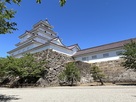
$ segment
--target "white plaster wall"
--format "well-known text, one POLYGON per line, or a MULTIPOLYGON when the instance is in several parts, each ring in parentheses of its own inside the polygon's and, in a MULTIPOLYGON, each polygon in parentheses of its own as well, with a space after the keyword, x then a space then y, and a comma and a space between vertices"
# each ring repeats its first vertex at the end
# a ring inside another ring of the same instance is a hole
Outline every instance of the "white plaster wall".
POLYGON ((100 62, 104 61, 115 60, 119 59, 120 56, 115 54, 117 53, 115 52, 119 51, 123 51, 123 49, 115 49, 113 50, 105 51, 94 53, 86 54, 76 57, 75 56, 75 60, 82 61, 84 61, 81 59, 84 57, 88 57, 88 60, 83 62, 87 62, 89 63, 94 62, 100 62), (104 55, 105 53, 109 53, 109 57, 103 57, 103 53, 104 55), (97 58, 96 59, 92 59, 92 56, 95 56, 93 55, 97 55, 97 58))
POLYGON ((44 46, 41 48, 36 49, 30 52, 33 53, 40 52, 47 49, 52 49, 52 50, 57 52, 60 53, 65 54, 69 56, 73 55, 71 53, 73 52, 71 51, 58 46, 54 45, 50 45, 48 46, 44 46))
POLYGON ((13 57, 18 58, 23 57, 23 55, 16 55, 13 57))
POLYGON ((73 52, 70 50, 65 49, 65 48, 54 45, 52 45, 51 44, 50 49, 54 49, 52 50, 55 51, 59 53, 65 54, 69 56, 73 56, 72 55, 73 52))
MULTIPOLYGON (((40 52, 47 49, 54 49, 52 50, 60 53, 67 54, 68 56, 67 52, 69 53, 69 52, 63 49, 55 46, 49 46, 51 45, 47 46, 43 46, 42 48, 35 49, 30 51, 29 53, 33 53, 40 52)), ((20 54, 16 56, 17 55, 13 55, 18 58, 23 56, 20 54)), ((18 54, 18 53, 17 52, 17 54, 18 54)))
POLYGON ((57 40, 53 40, 52 42, 59 45, 63 46, 63 45, 58 38, 57 40))
POLYGON ((44 40, 40 38, 35 37, 37 38, 35 38, 33 39, 43 44, 45 44, 46 41, 47 43, 47 40, 44 40))
POLYGON ((117 56, 113 57, 103 58, 95 60, 90 60, 86 62, 90 63, 101 62, 106 61, 117 60, 121 57, 120 56, 117 56))
POLYGON ((47 28, 41 29, 43 28, 39 28, 39 31, 42 31, 44 34, 46 30, 46 33, 51 34, 48 30, 47 32, 47 28))
POLYGON ((56 37, 56 35, 51 33, 49 29, 48 28, 44 28, 43 30, 43 28, 39 28, 39 30, 38 31, 44 34, 49 34, 50 35, 54 37, 56 37), (46 33, 45 32, 46 30, 46 33))
POLYGON ((50 46, 44 46, 44 47, 36 49, 31 51, 31 53, 41 52, 42 51, 50 48, 50 46))
POLYGON ((31 36, 27 34, 27 35, 21 38, 20 41, 21 42, 23 42, 27 40, 27 39, 31 36))
POLYGON ((18 50, 17 50, 10 54, 12 57, 12 55, 14 56, 18 55, 16 56, 21 56, 17 54, 22 53, 26 51, 36 47, 40 45, 41 44, 35 43, 33 44, 32 44, 28 46, 22 48, 18 50))
POLYGON ((45 34, 47 33, 44 33, 38 32, 38 36, 39 35, 50 40, 53 39, 45 34))
POLYGON ((39 28, 39 31, 45 32, 45 30, 41 28, 39 28))
POLYGON ((73 53, 74 54, 79 50, 75 47, 72 49, 73 53))

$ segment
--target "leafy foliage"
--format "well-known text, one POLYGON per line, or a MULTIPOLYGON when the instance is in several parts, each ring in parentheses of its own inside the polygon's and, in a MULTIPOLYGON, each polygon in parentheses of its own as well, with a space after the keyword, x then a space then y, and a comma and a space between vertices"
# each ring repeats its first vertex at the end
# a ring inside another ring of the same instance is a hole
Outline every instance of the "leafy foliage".
POLYGON ((6 58, 0 58, 0 77, 1 77, 5 76, 6 72, 5 67, 7 63, 7 62, 6 58))
POLYGON ((5 7, 5 2, 0 1, 0 34, 11 33, 12 33, 12 30, 16 30, 18 29, 14 27, 17 25, 15 22, 10 22, 11 18, 14 18, 14 16, 16 12, 12 10, 8 10, 6 6, 5 7))
MULTIPOLYGON (((6 0, 4 1, 11 4, 11 2, 18 4, 23 0, 6 0)), ((64 6, 64 5, 66 2, 66 0, 59 0, 60 4, 60 6, 64 6)), ((41 0, 36 0, 36 3, 41 3, 43 1, 41 0)))
POLYGON ((104 78, 104 74, 102 72, 99 68, 98 66, 92 66, 90 72, 91 73, 94 80, 99 80, 102 86, 103 84, 104 86, 103 80, 102 82, 102 78, 104 78))
POLYGON ((124 46, 124 50, 126 50, 122 53, 123 57, 122 57, 124 60, 125 61, 121 64, 127 69, 134 69, 132 70, 136 71, 136 42, 132 40, 131 41, 131 42, 125 45, 124 46))
POLYGON ((59 76, 59 78, 62 82, 62 80, 71 85, 72 87, 74 83, 75 82, 79 81, 80 77, 80 73, 78 69, 77 67, 76 69, 76 66, 74 62, 70 62, 68 63, 67 63, 65 67, 66 68, 59 76))
POLYGON ((26 54, 24 57, 20 58, 15 58, 10 56, 10 57, 0 59, 0 69, 2 73, 0 73, 2 75, 4 74, 13 76, 18 77, 16 76, 21 77, 38 77, 42 76, 43 73, 45 68, 44 69, 43 64, 45 64, 45 62, 41 61, 36 61, 36 59, 31 55, 33 54, 26 54))
POLYGON ((23 84, 35 84, 37 80, 41 77, 43 77, 45 71, 46 65, 45 67, 46 62, 42 60, 34 58, 32 54, 25 54, 27 55, 23 55, 25 56, 20 58, 15 58, 10 56, 6 58, 0 58, 0 80, 2 80, 2 82, 0 82, 0 86, 1 85, 5 84, 10 83, 9 86, 10 87, 17 87, 22 85, 23 84))
POLYGON ((64 5, 66 2, 66 0, 60 0, 60 5, 63 6, 64 6, 64 5))
MULTIPOLYGON (((18 29, 14 26, 17 26, 16 22, 11 22, 11 19, 14 18, 16 11, 12 10, 13 9, 9 9, 6 7, 6 3, 10 3, 8 4, 14 3, 18 5, 20 5, 20 2, 23 0, 0 0, 0 34, 13 33, 14 30, 16 30, 18 29)), ((66 0, 60 0, 60 6, 64 6, 64 5, 66 2, 66 0)), ((40 4, 42 0, 35 0, 37 1, 35 2, 40 4)))

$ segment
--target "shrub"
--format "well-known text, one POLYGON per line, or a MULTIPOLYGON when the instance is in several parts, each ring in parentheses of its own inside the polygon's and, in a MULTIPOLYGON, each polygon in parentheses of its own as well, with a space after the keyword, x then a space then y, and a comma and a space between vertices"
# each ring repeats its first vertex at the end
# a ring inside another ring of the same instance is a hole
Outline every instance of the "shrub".
POLYGON ((103 84, 104 86, 103 80, 102 82, 102 78, 104 78, 104 74, 102 72, 99 68, 98 66, 92 66, 90 72, 91 73, 94 80, 99 80, 102 86, 103 84))
POLYGON ((60 81, 62 82, 62 81, 66 84, 72 86, 74 85, 74 83, 80 80, 80 74, 79 70, 76 66, 74 62, 70 62, 65 65, 65 70, 63 70, 63 71, 59 76, 60 81))

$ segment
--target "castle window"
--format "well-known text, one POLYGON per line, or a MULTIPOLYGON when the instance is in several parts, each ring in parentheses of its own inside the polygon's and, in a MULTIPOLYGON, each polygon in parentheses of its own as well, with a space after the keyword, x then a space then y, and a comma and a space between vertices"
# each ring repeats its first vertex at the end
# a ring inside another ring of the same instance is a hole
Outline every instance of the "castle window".
POLYGON ((90 59, 87 57, 82 57, 82 61, 88 61, 90 59))
POLYGON ((122 53, 122 51, 118 51, 117 50, 116 55, 121 55, 122 53))
POLYGON ((33 36, 35 36, 35 33, 32 33, 33 36))
POLYGON ((97 55, 93 55, 92 58, 93 59, 97 59, 97 55))
POLYGON ((44 31, 45 33, 47 32, 45 31, 44 31))
POLYGON ((109 57, 109 53, 104 53, 106 54, 103 54, 104 59, 105 57, 109 57))

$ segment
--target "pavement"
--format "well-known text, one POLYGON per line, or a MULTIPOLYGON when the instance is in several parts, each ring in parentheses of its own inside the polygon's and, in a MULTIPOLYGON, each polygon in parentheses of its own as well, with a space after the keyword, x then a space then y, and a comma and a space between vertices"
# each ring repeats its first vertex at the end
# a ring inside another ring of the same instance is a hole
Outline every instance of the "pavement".
POLYGON ((136 102, 136 86, 76 86, 72 87, 56 87, 38 88, 12 88, 14 89, 6 88, 0 88, 0 102, 136 102))

